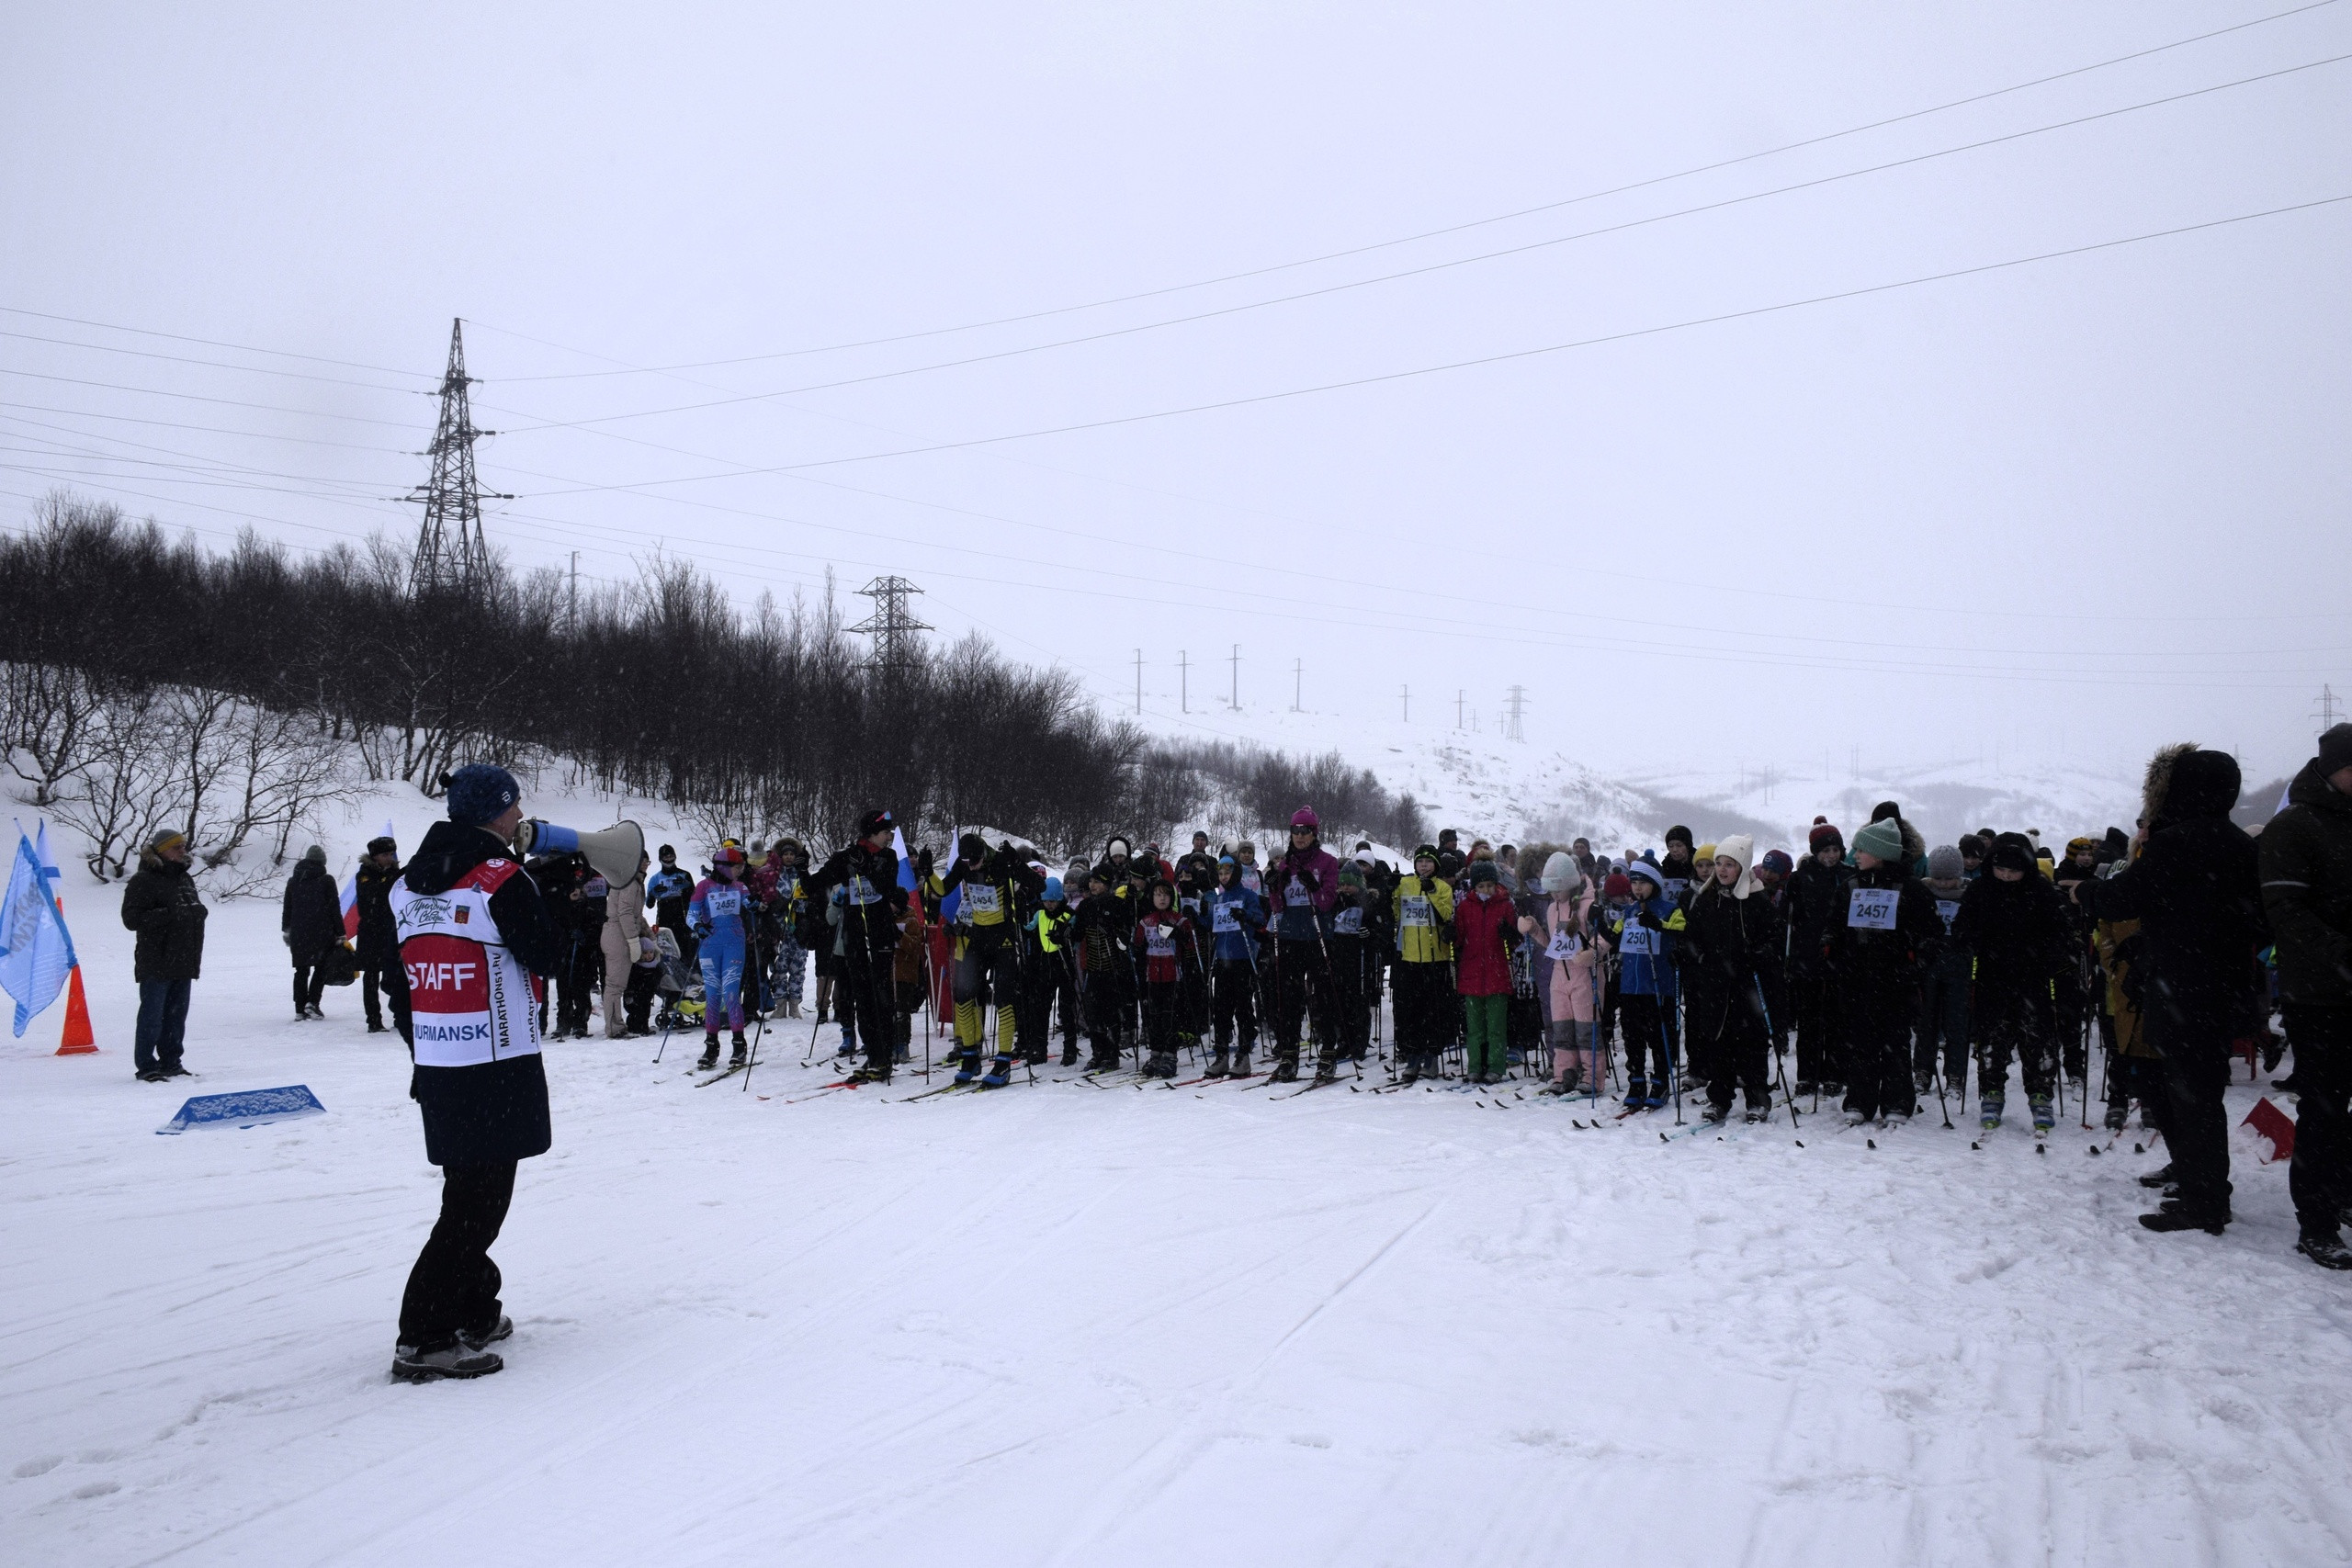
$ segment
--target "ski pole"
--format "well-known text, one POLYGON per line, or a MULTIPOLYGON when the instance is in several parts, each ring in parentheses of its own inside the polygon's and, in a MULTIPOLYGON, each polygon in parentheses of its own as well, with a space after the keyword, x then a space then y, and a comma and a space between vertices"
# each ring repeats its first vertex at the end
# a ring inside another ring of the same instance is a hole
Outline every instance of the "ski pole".
POLYGON ((752 1073, 755 1069, 759 1059, 759 1048, 763 1036, 766 1018, 761 1017, 755 1028, 750 1056, 746 1066, 742 1092, 747 1092, 752 1073))
POLYGON ((1792 1132, 1800 1125, 1792 1091, 1789 1088, 1783 1054, 1777 1034, 1773 1029, 1769 1006, 1759 976, 1751 976, 1752 982, 1756 985, 1758 1004, 1771 1044, 1776 1072, 1783 1093, 1788 1096, 1792 1132))

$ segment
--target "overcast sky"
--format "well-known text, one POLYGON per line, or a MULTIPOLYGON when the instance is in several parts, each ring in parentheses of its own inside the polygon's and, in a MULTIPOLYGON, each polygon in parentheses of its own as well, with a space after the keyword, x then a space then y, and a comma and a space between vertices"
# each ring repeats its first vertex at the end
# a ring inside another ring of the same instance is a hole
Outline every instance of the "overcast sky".
POLYGON ((2161 49, 2290 9, 2273 4, 1595 5, 701 7, 672 18, 642 6, 10 6, 0 35, 0 515, 62 482, 225 541, 247 524, 302 548, 416 525, 396 497, 419 480, 451 318, 463 317, 475 391, 493 547, 616 581, 655 547, 695 558, 750 599, 903 572, 943 634, 978 627, 1020 659, 1066 663, 1112 704, 1174 705, 1182 654, 1195 702, 1238 677, 1245 703, 1322 709, 1452 724, 1457 694, 1491 728, 1511 683, 1525 686, 1527 737, 1609 767, 1863 751, 1865 763, 1929 762, 1982 752, 2125 766, 2174 738, 2236 748, 2262 777, 2307 754, 2321 682, 2351 694, 2352 201, 2146 237, 2352 195, 2352 0, 2161 49), (1915 113, 2150 49, 2159 52, 1940 112, 1915 113))

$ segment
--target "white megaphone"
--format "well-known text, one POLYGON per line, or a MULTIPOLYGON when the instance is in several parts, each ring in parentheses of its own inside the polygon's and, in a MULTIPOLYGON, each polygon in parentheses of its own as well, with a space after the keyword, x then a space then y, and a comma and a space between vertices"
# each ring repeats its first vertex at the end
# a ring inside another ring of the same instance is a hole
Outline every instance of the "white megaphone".
POLYGON ((536 819, 527 819, 519 826, 514 842, 518 854, 525 856, 578 852, 585 856, 591 867, 615 888, 625 887, 639 881, 645 851, 644 830, 634 821, 624 821, 605 829, 585 832, 536 819))

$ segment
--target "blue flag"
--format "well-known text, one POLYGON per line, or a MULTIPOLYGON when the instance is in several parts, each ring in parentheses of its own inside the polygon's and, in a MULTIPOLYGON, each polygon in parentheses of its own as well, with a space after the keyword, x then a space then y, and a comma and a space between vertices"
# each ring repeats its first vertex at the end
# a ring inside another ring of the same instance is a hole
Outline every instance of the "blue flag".
POLYGON ((0 899, 0 988, 15 1000, 13 1033, 21 1038, 32 1019, 56 999, 76 961, 71 939, 51 885, 59 874, 44 863, 19 826, 19 842, 5 897, 0 899))

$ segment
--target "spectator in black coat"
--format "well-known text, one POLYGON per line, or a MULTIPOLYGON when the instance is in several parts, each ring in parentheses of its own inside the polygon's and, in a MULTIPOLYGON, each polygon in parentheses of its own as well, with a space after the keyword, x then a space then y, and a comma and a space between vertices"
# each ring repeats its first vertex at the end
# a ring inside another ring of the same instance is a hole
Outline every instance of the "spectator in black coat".
POLYGON ((2143 795, 2150 835, 2141 856, 2115 877, 2075 883, 2072 898, 2099 919, 2140 920, 2141 973, 2148 1042, 2163 1055, 2169 1108, 2165 1128, 2178 1194, 2140 1223, 2155 1231, 2202 1229, 2218 1235, 2232 1217, 2224 1100, 2233 1043, 2258 1030, 2255 956, 2267 940, 2256 841, 2229 818, 2242 787, 2238 765, 2229 754, 2186 745, 2165 748, 2151 761, 2143 795))
POLYGON ((2288 1035, 2295 1053, 2300 1111, 2289 1179, 2301 1233, 2297 1249, 2325 1268, 2352 1269, 2352 1255, 2341 1238, 2341 1214, 2352 1199, 2352 724, 2335 726, 2320 738, 2318 755, 2301 769, 2290 785, 2288 808, 2270 820, 2257 844, 2265 908, 2276 940, 2277 964, 2288 1035))
POLYGON ((207 911, 191 880, 187 839, 177 829, 166 829, 155 833, 141 854, 139 869, 125 885, 120 914, 124 927, 135 932, 134 976, 141 997, 134 1041, 135 1077, 153 1082, 189 1075, 182 1063, 185 1024, 194 979, 199 978, 207 911))
POLYGON ((311 844, 290 874, 282 900, 281 932, 293 964, 292 992, 297 1020, 323 1017, 319 1005, 323 991, 325 959, 344 938, 344 923, 339 894, 326 870, 324 849, 311 844))
POLYGON ((406 978, 400 963, 395 922, 389 904, 390 891, 401 874, 396 841, 390 837, 380 837, 368 841, 367 857, 356 873, 357 947, 368 1032, 384 1032, 379 991, 390 998, 396 1026, 404 1026, 408 1012, 406 978))

